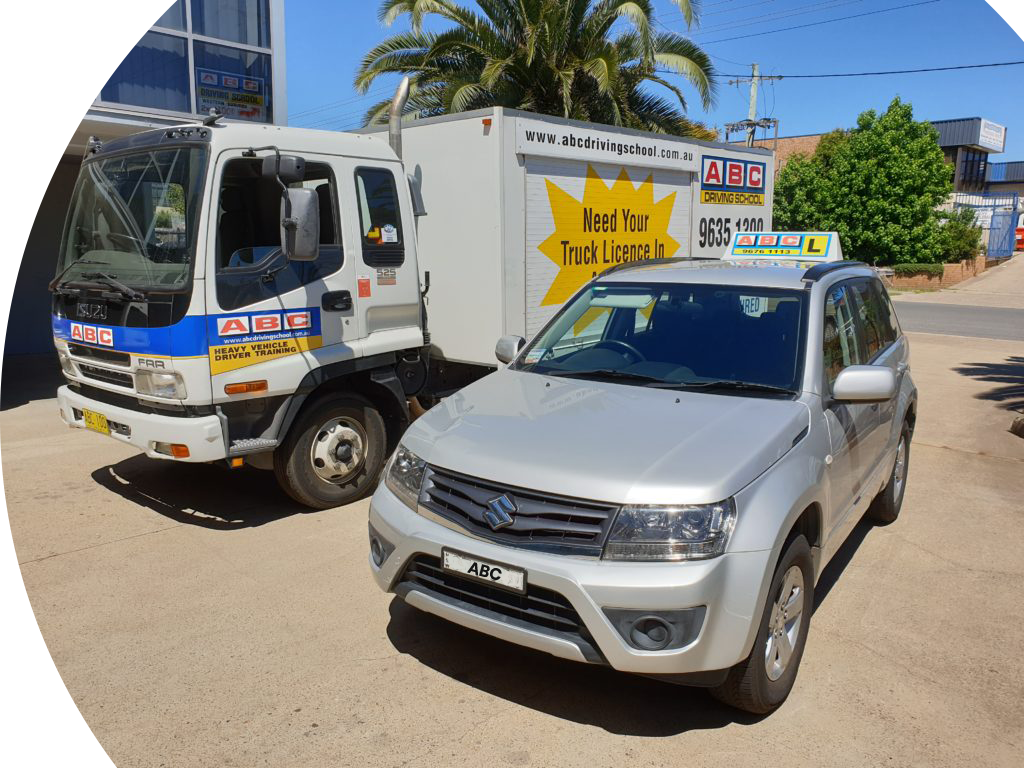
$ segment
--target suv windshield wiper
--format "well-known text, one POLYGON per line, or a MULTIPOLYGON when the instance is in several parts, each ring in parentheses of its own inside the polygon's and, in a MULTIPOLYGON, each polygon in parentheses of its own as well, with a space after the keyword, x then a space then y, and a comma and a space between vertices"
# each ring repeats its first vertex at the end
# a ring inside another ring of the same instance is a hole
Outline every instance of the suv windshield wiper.
POLYGON ((556 370, 543 371, 544 375, 556 376, 570 378, 586 378, 590 377, 628 381, 647 384, 662 385, 670 383, 660 378, 643 374, 611 369, 594 369, 578 371, 569 370, 565 371, 556 370))
POLYGON ((715 380, 706 382, 698 381, 693 381, 673 383, 665 382, 664 386, 668 388, 691 389, 720 389, 742 391, 759 392, 791 395, 796 394, 794 390, 787 388, 754 382, 731 380, 715 380))
POLYGON ((82 273, 81 277, 86 280, 97 281, 112 288, 126 298, 130 300, 141 300, 145 298, 144 294, 130 287, 116 279, 114 276, 101 272, 89 272, 87 273, 82 273))

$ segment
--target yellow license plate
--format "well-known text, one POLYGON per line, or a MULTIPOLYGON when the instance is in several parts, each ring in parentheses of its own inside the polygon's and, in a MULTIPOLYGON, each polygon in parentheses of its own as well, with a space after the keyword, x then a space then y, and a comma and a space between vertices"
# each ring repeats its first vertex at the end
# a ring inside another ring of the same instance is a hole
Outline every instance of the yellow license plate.
POLYGON ((108 436, 110 435, 110 428, 106 417, 102 414, 88 410, 83 410, 83 415, 86 428, 108 436))

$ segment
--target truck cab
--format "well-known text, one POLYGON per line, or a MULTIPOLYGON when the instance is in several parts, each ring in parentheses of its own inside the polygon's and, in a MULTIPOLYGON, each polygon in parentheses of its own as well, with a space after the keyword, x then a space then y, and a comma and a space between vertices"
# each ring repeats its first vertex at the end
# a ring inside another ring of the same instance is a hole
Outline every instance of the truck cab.
POLYGON ((370 490, 388 453, 408 419, 406 399, 424 379, 424 338, 413 203, 401 161, 386 142, 367 136, 212 122, 205 124, 152 131, 90 148, 73 195, 53 284, 52 319, 55 343, 67 383, 58 392, 62 417, 71 426, 91 429, 134 446, 152 458, 198 462, 223 461, 275 470, 286 492, 314 508, 344 504, 370 490))

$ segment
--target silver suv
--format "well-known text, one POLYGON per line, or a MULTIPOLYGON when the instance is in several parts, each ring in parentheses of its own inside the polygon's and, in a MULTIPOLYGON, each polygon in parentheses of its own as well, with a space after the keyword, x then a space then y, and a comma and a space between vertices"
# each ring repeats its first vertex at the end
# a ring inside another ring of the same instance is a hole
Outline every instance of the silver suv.
POLYGON ((740 709, 763 714, 781 705, 794 683, 811 620, 815 580, 865 512, 880 524, 895 521, 903 500, 916 407, 907 343, 884 288, 872 269, 851 261, 799 268, 695 261, 614 269, 586 285, 528 345, 514 336, 500 340, 496 354, 507 366, 447 398, 412 425, 390 461, 370 506, 370 562, 377 584, 418 608, 467 627, 564 658, 710 689, 716 697, 740 709))

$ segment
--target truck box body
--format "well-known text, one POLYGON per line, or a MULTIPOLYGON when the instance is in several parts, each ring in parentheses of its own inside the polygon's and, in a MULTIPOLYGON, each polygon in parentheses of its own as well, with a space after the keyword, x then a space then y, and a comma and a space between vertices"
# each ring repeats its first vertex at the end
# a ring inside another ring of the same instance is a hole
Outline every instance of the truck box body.
POLYGON ((406 123, 403 127, 403 158, 408 173, 419 181, 427 214, 418 220, 420 270, 432 273, 427 312, 432 342, 446 360, 493 365, 494 342, 506 333, 532 337, 589 278, 616 264, 643 258, 690 256, 719 257, 735 232, 770 230, 775 160, 770 152, 561 119, 501 108, 495 108, 406 123))

